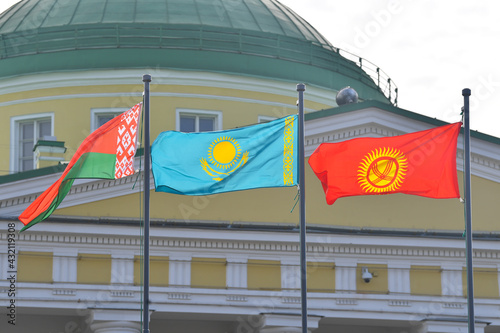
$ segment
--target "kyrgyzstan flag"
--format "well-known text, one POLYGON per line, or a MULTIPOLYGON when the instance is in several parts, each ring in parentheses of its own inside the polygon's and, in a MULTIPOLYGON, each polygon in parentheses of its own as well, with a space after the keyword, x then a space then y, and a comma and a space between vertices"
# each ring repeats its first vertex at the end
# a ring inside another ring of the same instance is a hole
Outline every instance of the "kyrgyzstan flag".
POLYGON ((20 221, 25 225, 21 231, 25 230, 37 223, 49 217, 62 201, 69 191, 75 179, 93 178, 100 179, 117 179, 134 174, 133 160, 136 152, 138 124, 142 103, 138 103, 134 107, 109 121, 97 129, 84 140, 66 167, 60 178, 51 186, 33 201, 19 217, 20 221))
POLYGON ((363 195, 375 195, 395 193, 401 193, 410 194, 433 198, 459 198, 459 193, 456 168, 456 161, 457 139, 462 123, 459 122, 431 129, 393 137, 373 138, 358 138, 337 143, 322 143, 309 158, 309 163, 314 172, 321 182, 326 196, 327 203, 332 204, 340 197, 363 195))

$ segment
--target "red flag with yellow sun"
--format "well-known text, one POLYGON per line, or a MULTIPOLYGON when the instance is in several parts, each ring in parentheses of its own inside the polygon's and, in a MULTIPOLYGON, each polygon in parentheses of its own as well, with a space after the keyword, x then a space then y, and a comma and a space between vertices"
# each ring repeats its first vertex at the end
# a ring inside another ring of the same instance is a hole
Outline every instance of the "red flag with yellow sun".
POLYGON ((321 182, 326 196, 327 203, 332 204, 340 197, 363 195, 376 195, 396 193, 403 193, 432 198, 456 198, 460 197, 457 178, 456 163, 457 139, 462 124, 460 122, 431 129, 393 137, 373 138, 359 138, 337 143, 323 143, 314 152, 309 159, 309 163, 314 172, 321 182))

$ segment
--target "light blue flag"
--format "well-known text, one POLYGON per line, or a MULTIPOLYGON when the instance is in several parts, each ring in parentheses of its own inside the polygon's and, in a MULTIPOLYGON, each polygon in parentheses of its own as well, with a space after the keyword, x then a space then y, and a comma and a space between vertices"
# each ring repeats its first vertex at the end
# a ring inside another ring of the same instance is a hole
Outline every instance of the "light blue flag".
POLYGON ((187 195, 203 195, 267 187, 284 187, 293 186, 298 183, 298 116, 294 115, 278 119, 270 122, 224 131, 192 133, 185 133, 173 131, 167 131, 160 134, 152 145, 151 155, 152 159, 152 170, 154 177, 156 191, 187 195))

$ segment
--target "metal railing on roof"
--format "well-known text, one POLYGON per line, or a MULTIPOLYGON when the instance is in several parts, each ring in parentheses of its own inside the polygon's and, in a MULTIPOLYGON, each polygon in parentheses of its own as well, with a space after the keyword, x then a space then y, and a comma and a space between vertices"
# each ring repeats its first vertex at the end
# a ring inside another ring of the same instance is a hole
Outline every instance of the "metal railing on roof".
POLYGON ((390 101, 396 106, 398 102, 398 89, 396 85, 392 80, 382 69, 371 62, 354 54, 344 50, 338 49, 338 52, 345 58, 350 60, 354 62, 368 74, 372 78, 379 88, 390 101))
POLYGON ((185 49, 234 53, 276 58, 311 65, 348 76, 376 89, 386 96, 392 104, 397 105, 398 89, 387 74, 369 61, 343 50, 325 44, 284 36, 245 30, 232 30, 206 26, 184 25, 168 25, 152 24, 148 25, 106 24, 84 25, 37 29, 0 35, 0 59, 10 58, 20 56, 74 50, 122 48, 140 48, 185 49))

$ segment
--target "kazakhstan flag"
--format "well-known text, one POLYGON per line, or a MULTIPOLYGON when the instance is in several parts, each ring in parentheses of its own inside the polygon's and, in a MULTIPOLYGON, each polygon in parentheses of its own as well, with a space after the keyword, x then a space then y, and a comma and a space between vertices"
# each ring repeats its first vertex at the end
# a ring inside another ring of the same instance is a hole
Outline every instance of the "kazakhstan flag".
POLYGON ((269 122, 246 127, 223 131, 192 133, 185 133, 173 131, 162 132, 153 143, 151 152, 153 173, 156 191, 187 195, 204 195, 266 187, 284 187, 293 186, 298 183, 298 134, 297 125, 298 117, 295 115, 282 118, 269 122))

